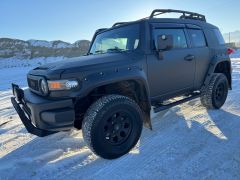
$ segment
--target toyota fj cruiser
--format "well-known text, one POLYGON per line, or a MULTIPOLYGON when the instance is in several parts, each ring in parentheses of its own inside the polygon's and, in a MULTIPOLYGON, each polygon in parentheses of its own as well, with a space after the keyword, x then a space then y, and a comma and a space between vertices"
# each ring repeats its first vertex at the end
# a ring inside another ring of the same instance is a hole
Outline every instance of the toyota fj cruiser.
POLYGON ((215 26, 207 23, 204 15, 185 11, 166 9, 158 9, 153 11, 150 17, 131 22, 123 22, 114 24, 111 28, 98 29, 93 38, 89 51, 86 56, 40 66, 30 71, 27 76, 29 89, 22 90, 18 85, 12 84, 14 97, 11 98, 12 103, 29 133, 39 136, 45 136, 60 131, 64 131, 73 128, 82 129, 84 140, 92 151, 103 158, 110 159, 119 157, 129 152, 138 142, 142 129, 143 124, 152 129, 150 114, 151 106, 155 113, 185 102, 200 97, 202 105, 211 109, 220 109, 227 98, 228 90, 232 88, 231 67, 229 53, 219 29, 215 26), (162 18, 156 17, 165 13, 177 13, 182 15, 178 18, 162 18), (179 97, 177 101, 171 100, 175 97, 179 97))

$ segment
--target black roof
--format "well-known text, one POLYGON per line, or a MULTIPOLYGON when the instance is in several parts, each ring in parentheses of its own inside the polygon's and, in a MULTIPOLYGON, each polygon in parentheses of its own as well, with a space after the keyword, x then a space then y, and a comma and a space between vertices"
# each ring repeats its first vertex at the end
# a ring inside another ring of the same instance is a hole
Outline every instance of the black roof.
POLYGON ((217 28, 217 27, 213 25, 206 22, 206 19, 204 15, 198 13, 186 11, 169 9, 157 9, 153 10, 150 16, 136 21, 128 22, 119 22, 115 23, 112 27, 113 27, 130 24, 131 23, 142 21, 146 21, 154 23, 172 23, 187 24, 191 24, 199 26, 203 28, 217 28), (167 13, 176 13, 181 14, 179 18, 162 18, 157 16, 159 16, 167 13))
POLYGON ((217 27, 209 23, 197 20, 187 19, 170 18, 169 18, 155 18, 151 19, 144 20, 147 21, 154 23, 172 23, 187 24, 191 24, 199 26, 203 28, 217 28, 217 27))

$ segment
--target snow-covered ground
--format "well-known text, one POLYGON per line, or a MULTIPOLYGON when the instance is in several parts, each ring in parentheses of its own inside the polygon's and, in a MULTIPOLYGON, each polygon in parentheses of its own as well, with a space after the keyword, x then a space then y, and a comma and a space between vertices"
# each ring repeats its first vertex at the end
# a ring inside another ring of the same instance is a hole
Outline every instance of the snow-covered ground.
MULTIPOLYGON (((69 58, 61 57, 49 57, 47 58, 41 57, 38 58, 28 59, 9 58, 0 58, 0 71, 2 71, 2 69, 9 68, 21 67, 22 70, 22 67, 24 72, 24 68, 29 67, 30 67, 31 70, 34 67, 39 66, 43 64, 54 62, 62 60, 66 60, 69 58)), ((8 71, 10 70, 12 69, 8 69, 8 71)), ((25 70, 26 72, 26 69, 25 70)))
POLYGON ((240 179, 240 59, 233 59, 233 90, 229 92, 227 102, 221 110, 207 110, 201 106, 199 99, 191 101, 154 115, 152 119, 153 125, 153 131, 144 129, 140 140, 135 148, 128 154, 116 160, 104 160, 94 155, 86 146, 83 140, 81 131, 74 130, 66 132, 61 132, 47 137, 41 138, 32 135, 27 132, 13 108, 10 102, 11 92, 9 83, 14 82, 21 85, 22 87, 26 86, 26 74, 33 66, 5 68, 0 68, 0 175, 0 179, 108 179, 240 179))
POLYGON ((239 58, 240 56, 240 49, 236 49, 235 51, 234 49, 234 52, 231 56, 231 58, 239 58))

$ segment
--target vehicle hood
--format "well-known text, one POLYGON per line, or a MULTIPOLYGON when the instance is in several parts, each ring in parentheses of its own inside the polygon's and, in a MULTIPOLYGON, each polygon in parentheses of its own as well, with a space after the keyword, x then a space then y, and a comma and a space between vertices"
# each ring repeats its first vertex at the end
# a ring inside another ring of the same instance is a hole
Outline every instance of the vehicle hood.
POLYGON ((132 59, 130 55, 126 53, 106 53, 108 54, 91 55, 68 59, 61 61, 56 62, 43 65, 40 66, 30 71, 29 74, 36 75, 45 75, 45 76, 62 73, 65 71, 77 70, 78 71, 87 71, 89 70, 102 68, 106 66, 115 66, 117 67, 125 64, 129 64, 131 59, 132 59))
POLYGON ((112 53, 110 54, 95 55, 83 56, 81 57, 68 59, 57 62, 51 63, 37 67, 36 69, 43 69, 47 70, 49 69, 53 70, 60 69, 66 69, 80 67, 78 68, 83 67, 83 68, 88 66, 99 65, 114 62, 126 59, 126 56, 121 55, 123 54, 112 53))

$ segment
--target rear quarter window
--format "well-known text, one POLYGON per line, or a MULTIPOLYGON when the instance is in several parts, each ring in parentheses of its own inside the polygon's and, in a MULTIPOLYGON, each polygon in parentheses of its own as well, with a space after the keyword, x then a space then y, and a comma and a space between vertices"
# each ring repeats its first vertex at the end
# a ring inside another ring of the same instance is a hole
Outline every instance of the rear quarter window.
POLYGON ((225 41, 220 31, 218 30, 220 29, 215 29, 213 30, 215 35, 217 39, 219 44, 224 45, 225 43, 225 41))
POLYGON ((188 29, 188 31, 192 44, 193 47, 206 47, 207 45, 206 40, 204 34, 202 30, 188 29))

